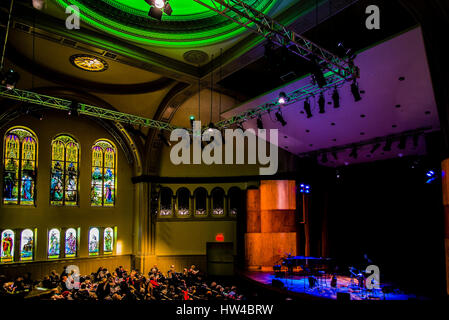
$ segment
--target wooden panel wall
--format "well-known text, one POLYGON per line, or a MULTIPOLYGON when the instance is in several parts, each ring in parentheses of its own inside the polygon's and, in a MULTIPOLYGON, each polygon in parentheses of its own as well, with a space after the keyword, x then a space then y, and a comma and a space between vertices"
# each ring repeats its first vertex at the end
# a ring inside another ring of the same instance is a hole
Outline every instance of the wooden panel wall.
POLYGON ((247 232, 251 233, 254 232, 261 232, 261 227, 260 204, 260 191, 257 189, 251 189, 247 191, 247 232))
POLYGON ((296 210, 296 204, 295 181, 291 180, 270 180, 268 181, 261 181, 260 190, 260 210, 296 210))
POLYGON ((247 195, 247 232, 245 235, 245 254, 246 266, 249 268, 269 267, 279 262, 279 260, 284 254, 289 253, 293 255, 297 255, 297 226, 295 212, 296 204, 295 181, 288 181, 284 180, 280 181, 271 180, 269 181, 261 181, 261 185, 259 190, 248 190, 247 195))

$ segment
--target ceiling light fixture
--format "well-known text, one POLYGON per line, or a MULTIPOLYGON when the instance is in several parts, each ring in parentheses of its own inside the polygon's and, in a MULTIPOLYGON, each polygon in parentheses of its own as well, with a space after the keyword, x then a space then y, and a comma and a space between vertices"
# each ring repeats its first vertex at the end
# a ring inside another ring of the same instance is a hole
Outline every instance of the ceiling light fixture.
POLYGON ((319 113, 324 114, 325 112, 325 99, 323 93, 321 92, 318 102, 319 106, 319 113))
POLYGON ((282 126, 286 126, 287 124, 287 123, 284 119, 280 111, 276 112, 275 114, 277 121, 279 121, 280 122, 282 126))
POLYGON ((385 147, 384 145, 383 151, 391 151, 392 141, 391 139, 387 139, 386 142, 385 147))
POLYGON ((360 93, 360 91, 358 85, 356 81, 354 81, 351 85, 351 92, 354 98, 355 102, 357 102, 361 100, 362 99, 360 93))
POLYGON ((332 97, 332 98, 334 106, 334 108, 339 108, 340 106, 340 99, 338 91, 336 87, 335 88, 333 92, 332 97))
POLYGON ((281 104, 286 104, 284 103, 288 102, 288 98, 286 94, 284 93, 286 92, 280 92, 279 94, 278 103, 281 104))
POLYGON ((376 143, 375 146, 374 144, 370 152, 371 154, 375 153, 378 148, 380 148, 381 144, 380 143, 376 143))
POLYGON ((354 146, 350 154, 348 155, 351 157, 355 159, 357 159, 358 155, 357 151, 357 147, 355 146, 354 146))
POLYGON ((163 13, 168 14, 166 15, 171 16, 173 10, 168 0, 146 0, 144 1, 150 5, 150 9, 148 14, 149 16, 158 20, 161 20, 162 18, 163 13))
POLYGON ((311 112, 311 106, 309 101, 308 99, 304 101, 304 111, 306 112, 307 118, 311 118, 313 116, 311 112))
POLYGON ((263 122, 260 116, 257 118, 257 125, 258 129, 259 129, 263 130, 264 128, 263 122))
POLYGON ((10 69, 7 71, 2 73, 1 82, 2 85, 7 86, 5 87, 9 90, 13 90, 15 87, 20 78, 20 74, 12 69, 10 69))

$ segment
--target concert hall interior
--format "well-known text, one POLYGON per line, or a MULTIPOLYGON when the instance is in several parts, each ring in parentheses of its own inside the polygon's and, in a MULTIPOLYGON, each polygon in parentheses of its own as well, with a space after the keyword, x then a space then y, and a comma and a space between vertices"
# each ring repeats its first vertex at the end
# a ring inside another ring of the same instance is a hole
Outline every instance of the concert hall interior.
POLYGON ((0 3, 0 29, 2 50, 0 88, 0 189, 0 299, 63 300, 256 300, 264 296, 276 300, 420 300, 447 299, 449 292, 449 93, 447 52, 437 31, 449 29, 449 4, 442 0, 131 0, 5 0, 0 3))

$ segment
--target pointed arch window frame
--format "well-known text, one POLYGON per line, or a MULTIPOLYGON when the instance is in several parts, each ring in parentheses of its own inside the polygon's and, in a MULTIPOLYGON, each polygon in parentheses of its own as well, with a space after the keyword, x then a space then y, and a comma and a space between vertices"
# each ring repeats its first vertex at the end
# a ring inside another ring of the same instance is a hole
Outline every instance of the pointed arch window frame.
POLYGON ((102 138, 95 141, 91 149, 91 180, 90 203, 91 207, 115 207, 117 199, 117 168, 118 160, 117 147, 110 139, 102 138), (111 172, 113 176, 112 187, 109 185, 110 189, 108 190, 106 189, 105 180, 106 182, 105 173, 108 169, 112 169, 111 172), (108 148, 111 148, 113 152, 114 157, 113 161, 109 160, 110 165, 108 166, 106 163, 107 158, 106 157, 108 148), (101 180, 101 199, 100 203, 93 200, 93 196, 98 196, 98 192, 96 191, 100 184, 99 180, 101 180), (98 150, 99 147, 102 151, 101 150, 102 157, 100 163, 96 162, 94 152, 98 150), (105 201, 107 191, 113 195, 113 200, 112 204, 105 201), (95 169, 99 169, 101 177, 100 179, 96 179, 93 174, 98 174, 95 169))
POLYGON ((50 197, 50 201, 51 205, 56 206, 67 206, 71 207, 79 205, 79 192, 80 164, 80 160, 81 146, 77 139, 71 135, 66 133, 61 133, 54 137, 51 142, 51 152, 50 197), (62 175, 62 198, 59 200, 54 200, 52 195, 53 189, 53 179, 55 172, 54 163, 59 161, 63 162, 62 163, 61 173, 62 175), (76 177, 76 182, 75 189, 71 188, 69 190, 69 175, 74 173, 69 170, 68 163, 76 163, 76 167, 74 170, 76 177), (76 161, 70 161, 67 154, 68 152, 68 147, 70 143, 75 144, 77 149, 76 161), (55 152, 54 145, 56 142, 60 142, 64 145, 63 148, 63 154, 61 159, 57 159, 55 156, 55 152), (75 201, 67 199, 67 193, 76 193, 76 199, 75 201))
POLYGON ((6 130, 3 139, 3 153, 2 157, 3 161, 3 184, 2 201, 4 205, 36 206, 37 190, 38 155, 39 143, 36 133, 28 127, 20 126, 14 126, 6 130), (9 198, 6 197, 7 190, 6 189, 7 185, 6 178, 8 170, 12 175, 12 171, 7 168, 9 159, 13 159, 15 168, 14 170, 15 179, 12 193, 16 188, 17 199, 9 198), (8 151, 7 138, 12 135, 18 138, 17 154, 16 158, 8 157, 7 153, 8 151), (34 141, 34 155, 33 159, 25 159, 25 154, 24 145, 28 137, 34 141), (25 183, 32 191, 32 200, 26 200, 23 196, 23 191, 25 187, 25 183), (25 169, 25 161, 31 162, 31 169, 25 169), (24 180, 24 176, 27 172, 28 179, 24 180))

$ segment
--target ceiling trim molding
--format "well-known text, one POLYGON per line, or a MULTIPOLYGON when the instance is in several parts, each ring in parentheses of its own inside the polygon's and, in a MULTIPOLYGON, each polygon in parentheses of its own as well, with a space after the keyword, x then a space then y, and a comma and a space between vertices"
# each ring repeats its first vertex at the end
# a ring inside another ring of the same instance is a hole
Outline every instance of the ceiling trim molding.
POLYGON ((164 89, 173 84, 175 80, 164 77, 156 80, 142 83, 128 84, 110 84, 90 81, 74 77, 49 68, 33 61, 22 54, 14 47, 10 45, 7 51, 7 58, 13 63, 21 67, 31 73, 44 79, 63 85, 70 84, 70 85, 79 89, 89 88, 89 91, 98 93, 115 94, 138 94, 154 92, 164 89))

